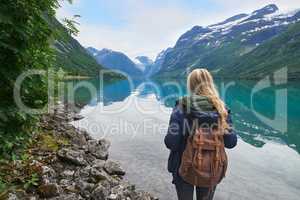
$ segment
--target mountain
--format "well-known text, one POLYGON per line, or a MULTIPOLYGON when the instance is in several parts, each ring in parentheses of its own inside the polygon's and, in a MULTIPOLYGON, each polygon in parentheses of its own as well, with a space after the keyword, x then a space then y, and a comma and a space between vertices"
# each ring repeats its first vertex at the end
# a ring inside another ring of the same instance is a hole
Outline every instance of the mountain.
POLYGON ((85 48, 81 46, 81 45, 77 40, 73 38, 59 21, 54 18, 48 20, 53 28, 53 29, 57 30, 58 39, 54 41, 52 46, 55 50, 56 56, 56 67, 57 69, 61 68, 68 73, 74 75, 82 75, 95 76, 99 74, 99 70, 103 69, 103 67, 97 63, 93 57, 89 55, 85 48))
POLYGON ((136 57, 135 57, 133 61, 140 70, 144 72, 142 73, 146 76, 147 76, 147 72, 148 70, 154 63, 149 57, 145 56, 138 56, 136 57))
POLYGON ((153 62, 149 57, 145 56, 137 56, 135 59, 141 64, 144 66, 148 66, 153 64, 153 62))
POLYGON ((205 67, 217 74, 220 71, 224 72, 227 68, 229 69, 234 62, 249 55, 265 43, 282 34, 288 30, 290 26, 300 20, 300 11, 298 10, 286 13, 281 13, 276 5, 271 4, 249 14, 242 13, 229 18, 222 22, 205 27, 195 26, 180 37, 173 48, 170 48, 164 56, 159 72, 156 72, 158 76, 173 76, 184 75, 191 69, 199 67, 205 67))
POLYGON ((108 49, 106 49, 98 50, 92 47, 88 47, 87 50, 88 51, 90 55, 94 57, 98 63, 110 69, 119 70, 128 74, 131 76, 138 76, 143 75, 143 71, 132 60, 127 56, 124 53, 115 51, 108 49))
POLYGON ((290 26, 286 31, 261 45, 254 50, 247 54, 242 56, 236 60, 228 66, 223 69, 217 74, 224 77, 230 77, 234 74, 238 74, 240 78, 251 78, 253 77, 262 78, 283 67, 287 67, 288 71, 288 79, 296 79, 300 77, 300 21, 295 24, 290 26))
POLYGON ((145 73, 147 77, 150 77, 156 74, 161 70, 162 64, 164 60, 167 53, 171 51, 171 48, 168 48, 168 49, 161 51, 158 55, 153 63, 147 67, 146 66, 145 73))

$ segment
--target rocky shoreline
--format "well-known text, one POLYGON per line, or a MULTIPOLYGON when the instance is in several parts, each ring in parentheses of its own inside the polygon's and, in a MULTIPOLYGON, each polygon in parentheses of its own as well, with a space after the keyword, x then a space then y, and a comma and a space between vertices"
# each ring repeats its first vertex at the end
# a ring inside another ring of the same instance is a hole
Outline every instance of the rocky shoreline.
MULTIPOLYGON (((140 191, 136 191, 135 186, 123 179, 125 172, 117 161, 110 160, 108 151, 110 146, 110 142, 104 139, 98 140, 93 139, 85 130, 77 129, 68 122, 83 118, 73 111, 72 106, 59 105, 55 108, 54 113, 45 115, 41 119, 40 125, 42 132, 50 134, 53 141, 48 146, 55 148, 40 148, 38 147, 30 149, 30 154, 35 158, 30 161, 30 167, 39 178, 38 184, 31 188, 26 190, 18 190, 8 193, 7 197, 9 200, 26 199, 34 200, 39 199, 64 200, 76 200, 80 199, 101 200, 152 200, 157 199, 146 192, 140 191)), ((45 143, 37 137, 36 143, 45 143)), ((40 137, 46 137, 42 135, 40 137)))

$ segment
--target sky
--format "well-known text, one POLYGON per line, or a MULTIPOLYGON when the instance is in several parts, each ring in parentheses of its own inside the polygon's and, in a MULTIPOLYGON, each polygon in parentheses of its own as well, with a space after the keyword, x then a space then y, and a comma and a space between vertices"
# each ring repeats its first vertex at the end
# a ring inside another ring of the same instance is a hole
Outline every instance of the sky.
POLYGON ((77 28, 81 31, 76 38, 83 46, 87 47, 91 46, 98 49, 107 48, 125 53, 132 58, 139 56, 147 56, 153 59, 163 50, 169 47, 173 47, 180 36, 181 35, 196 25, 205 26, 222 21, 236 14, 243 13, 250 13, 269 4, 274 3, 282 10, 291 10, 300 8, 300 0, 74 0, 73 5, 63 2, 57 13, 57 18, 60 20, 66 17, 71 18, 75 15, 82 15, 77 21, 81 24, 77 28))

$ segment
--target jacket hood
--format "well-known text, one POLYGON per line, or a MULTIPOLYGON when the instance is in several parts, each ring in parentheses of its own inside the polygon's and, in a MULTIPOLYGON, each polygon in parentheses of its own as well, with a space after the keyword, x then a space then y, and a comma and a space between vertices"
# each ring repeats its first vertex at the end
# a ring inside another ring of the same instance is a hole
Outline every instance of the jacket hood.
POLYGON ((179 100, 179 104, 180 103, 188 110, 201 112, 216 111, 215 107, 213 105, 209 99, 207 98, 209 97, 198 95, 189 95, 191 96, 186 96, 179 100))
POLYGON ((189 117, 200 119, 200 121, 204 122, 209 124, 218 123, 219 115, 219 114, 211 102, 207 97, 198 95, 192 95, 181 98, 178 102, 182 107, 183 111, 183 112, 187 113, 189 117))

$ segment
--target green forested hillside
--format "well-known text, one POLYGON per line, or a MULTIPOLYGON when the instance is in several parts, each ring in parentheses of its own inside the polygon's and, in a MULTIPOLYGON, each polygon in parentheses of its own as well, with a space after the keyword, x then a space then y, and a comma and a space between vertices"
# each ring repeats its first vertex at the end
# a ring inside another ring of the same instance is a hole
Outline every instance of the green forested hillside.
POLYGON ((56 59, 55 68, 61 68, 70 74, 75 75, 84 75, 95 76, 99 74, 99 70, 103 68, 101 65, 99 65, 93 57, 89 55, 84 47, 82 47, 80 43, 72 37, 64 26, 54 18, 49 20, 53 28, 57 30, 57 37, 53 43, 52 47, 54 47, 56 51, 55 50, 56 59))
POLYGON ((291 25, 288 30, 261 45, 249 53, 242 56, 238 59, 230 63, 223 68, 221 70, 218 74, 222 76, 230 77, 249 78, 259 78, 271 73, 281 68, 286 67, 288 68, 288 75, 290 79, 299 78, 300 76, 300 23, 298 23, 291 25))

